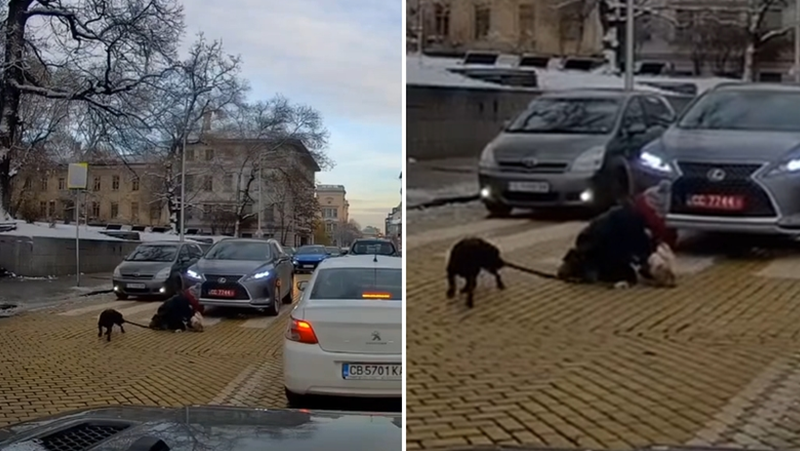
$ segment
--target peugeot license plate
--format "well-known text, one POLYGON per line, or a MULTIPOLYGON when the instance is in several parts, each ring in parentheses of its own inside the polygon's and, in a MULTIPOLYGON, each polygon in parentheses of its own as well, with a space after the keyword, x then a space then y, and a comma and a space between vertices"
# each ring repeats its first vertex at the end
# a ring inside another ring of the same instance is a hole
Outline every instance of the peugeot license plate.
POLYGON ((126 286, 127 288, 132 289, 145 289, 145 284, 141 283, 127 283, 126 286))
POLYGON ((509 182, 509 191, 519 192, 540 193, 547 193, 550 191, 550 187, 549 183, 537 181, 538 182, 509 182))
POLYGON ((342 375, 343 379, 352 380, 402 380, 402 364, 373 364, 351 363, 344 363, 342 366, 342 375))

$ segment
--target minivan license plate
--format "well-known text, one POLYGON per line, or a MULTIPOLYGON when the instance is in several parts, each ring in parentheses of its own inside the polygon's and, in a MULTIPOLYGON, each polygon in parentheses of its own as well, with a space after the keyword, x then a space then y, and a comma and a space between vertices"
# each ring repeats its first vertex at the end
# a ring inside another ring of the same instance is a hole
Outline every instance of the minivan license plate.
POLYGON ((550 191, 550 185, 546 182, 509 182, 509 190, 512 191, 519 192, 542 193, 546 193, 550 191))
POLYGON ((125 285, 127 286, 126 287, 130 289, 143 289, 145 288, 145 284, 141 283, 129 283, 125 285))
POLYGON ((342 366, 342 375, 343 379, 352 380, 402 380, 402 365, 398 364, 368 364, 344 363, 342 366))

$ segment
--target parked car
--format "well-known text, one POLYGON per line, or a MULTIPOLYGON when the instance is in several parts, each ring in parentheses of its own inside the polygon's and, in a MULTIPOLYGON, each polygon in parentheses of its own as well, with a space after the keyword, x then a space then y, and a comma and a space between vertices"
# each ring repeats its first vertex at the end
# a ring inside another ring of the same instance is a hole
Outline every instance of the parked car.
POLYGON ((661 137, 643 148, 639 156, 631 162, 631 172, 637 191, 666 179, 673 181, 671 207, 667 222, 675 228, 734 232, 800 235, 800 120, 800 87, 794 85, 750 84, 737 83, 721 85, 701 95, 661 137))
POLYGON ((197 262, 203 253, 198 244, 187 242, 159 241, 141 244, 128 255, 124 259, 114 270, 112 278, 113 289, 117 299, 123 300, 131 296, 151 296, 168 297, 173 295, 183 287, 181 275, 188 267, 197 262))
POLYGON ((188 285, 199 286, 199 302, 206 306, 235 307, 263 309, 270 315, 278 315, 282 303, 292 303, 292 294, 293 268, 290 258, 275 239, 225 239, 214 244, 197 263, 191 266, 184 275, 188 285))
POLYGON ((325 248, 327 252, 330 257, 338 257, 343 255, 339 247, 333 246, 326 246, 325 248))
POLYGON ((402 397, 402 283, 402 260, 385 256, 362 255, 324 260, 309 281, 298 282, 297 288, 302 291, 301 299, 292 313, 284 342, 283 377, 287 399, 291 405, 301 404, 306 395, 323 395, 365 397, 402 397))
POLYGON ((297 250, 293 247, 285 246, 283 248, 285 253, 290 256, 293 256, 296 251, 297 250))
POLYGON ((398 256, 398 250, 391 240, 372 238, 367 238, 363 239, 356 239, 351 245, 350 251, 347 255, 375 255, 398 256))
POLYGON ((306 245, 298 248, 292 258, 295 272, 298 273, 313 272, 319 263, 328 257, 328 253, 325 247, 321 245, 306 245))
POLYGON ((618 90, 589 89, 546 93, 533 100, 528 108, 511 121, 505 129, 485 147, 480 158, 478 174, 481 199, 492 216, 508 216, 514 208, 587 207, 605 209, 629 191, 625 160, 647 143, 660 136, 675 119, 675 112, 663 96, 644 91, 629 92, 618 90))

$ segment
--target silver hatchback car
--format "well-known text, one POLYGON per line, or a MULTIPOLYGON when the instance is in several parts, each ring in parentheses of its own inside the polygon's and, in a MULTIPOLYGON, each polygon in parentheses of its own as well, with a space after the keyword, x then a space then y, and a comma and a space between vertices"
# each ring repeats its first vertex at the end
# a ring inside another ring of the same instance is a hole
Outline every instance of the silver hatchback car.
POLYGON ((189 242, 164 241, 162 242, 150 242, 141 244, 132 252, 115 268, 112 278, 114 292, 119 300, 123 300, 131 296, 151 296, 170 297, 183 287, 181 275, 184 270, 196 262, 202 256, 203 252, 198 244, 189 242))

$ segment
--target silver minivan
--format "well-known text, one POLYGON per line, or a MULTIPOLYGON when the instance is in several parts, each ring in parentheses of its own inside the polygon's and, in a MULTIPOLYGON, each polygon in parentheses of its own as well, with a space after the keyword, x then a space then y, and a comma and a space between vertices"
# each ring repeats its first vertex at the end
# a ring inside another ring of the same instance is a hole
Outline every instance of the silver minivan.
POLYGON ((149 296, 168 297, 173 295, 182 289, 182 273, 190 266, 197 262, 204 253, 198 244, 189 242, 164 241, 142 243, 121 262, 114 271, 112 279, 114 292, 119 300, 124 300, 131 296, 149 296))

